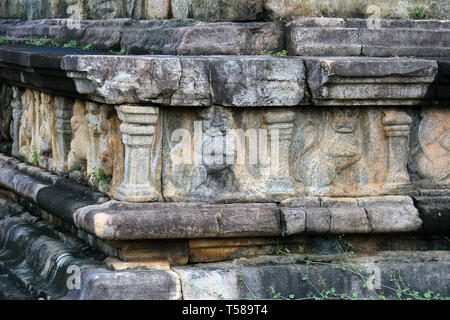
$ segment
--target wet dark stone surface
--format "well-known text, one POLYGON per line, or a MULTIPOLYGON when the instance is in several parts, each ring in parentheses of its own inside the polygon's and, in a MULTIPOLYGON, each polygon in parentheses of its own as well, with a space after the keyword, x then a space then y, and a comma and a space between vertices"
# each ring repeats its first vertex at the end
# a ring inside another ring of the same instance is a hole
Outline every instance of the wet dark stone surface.
POLYGON ((19 287, 16 283, 7 278, 3 275, 0 275, 0 300, 30 300, 31 296, 28 295, 24 289, 19 287))

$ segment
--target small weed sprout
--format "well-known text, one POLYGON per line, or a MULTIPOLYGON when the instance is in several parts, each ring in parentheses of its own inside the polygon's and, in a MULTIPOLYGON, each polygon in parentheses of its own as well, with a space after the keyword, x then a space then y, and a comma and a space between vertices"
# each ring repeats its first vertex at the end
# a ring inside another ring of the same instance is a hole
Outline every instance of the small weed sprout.
POLYGON ((271 50, 262 50, 261 52, 260 50, 260 55, 264 55, 275 56, 279 57, 280 56, 288 56, 288 52, 287 50, 283 50, 275 53, 271 50))
POLYGON ((94 167, 94 170, 92 174, 92 184, 95 189, 97 189, 100 187, 104 190, 106 190, 108 186, 108 184, 107 177, 103 168, 101 167, 98 168, 94 167))
POLYGON ((407 8, 410 18, 413 19, 420 20, 425 19, 425 8, 423 5, 419 5, 415 7, 408 7, 408 10, 407 8))
POLYGON ((70 41, 64 44, 63 47, 66 48, 76 48, 78 47, 78 43, 77 40, 70 40, 70 41))

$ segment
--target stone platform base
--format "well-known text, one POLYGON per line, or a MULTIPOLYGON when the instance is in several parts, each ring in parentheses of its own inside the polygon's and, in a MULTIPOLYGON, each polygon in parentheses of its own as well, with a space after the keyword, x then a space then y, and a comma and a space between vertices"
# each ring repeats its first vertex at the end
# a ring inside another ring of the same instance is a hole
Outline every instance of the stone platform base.
POLYGON ((433 290, 432 297, 446 297, 450 295, 448 272, 450 265, 450 251, 385 251, 369 255, 353 254, 344 246, 339 254, 320 255, 311 253, 298 254, 282 248, 277 255, 245 258, 219 263, 197 264, 171 268, 167 263, 126 262, 106 257, 71 235, 60 231, 43 221, 26 213, 20 213, 16 216, 0 220, 0 272, 6 274, 9 279, 0 283, 2 290, 7 290, 6 284, 16 283, 22 289, 5 295, 10 299, 40 298, 49 299, 257 299, 325 299, 329 298, 352 299, 372 298, 379 299, 397 297, 398 290, 403 290, 401 298, 409 298, 417 292, 422 297, 429 289, 433 290), (30 295, 24 294, 25 289, 30 295))

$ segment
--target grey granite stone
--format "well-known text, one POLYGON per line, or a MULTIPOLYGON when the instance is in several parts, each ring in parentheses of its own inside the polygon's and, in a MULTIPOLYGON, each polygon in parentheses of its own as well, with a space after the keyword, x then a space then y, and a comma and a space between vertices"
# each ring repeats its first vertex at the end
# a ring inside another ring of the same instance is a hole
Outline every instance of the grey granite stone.
POLYGON ((9 276, 13 277, 19 281, 21 286, 26 287, 30 291, 32 298, 61 299, 119 299, 123 300, 132 299, 181 299, 181 287, 178 276, 173 271, 141 268, 131 270, 113 271, 102 262, 103 255, 97 253, 75 238, 54 230, 51 225, 32 217, 28 214, 23 214, 12 218, 0 221, 0 241, 1 245, 0 256, 0 270, 7 271, 9 276))
POLYGON ((434 93, 429 90, 438 70, 436 61, 422 59, 368 58, 359 57, 313 58, 307 57, 305 61, 308 72, 307 82, 311 91, 313 104, 322 105, 413 105, 422 100, 431 99, 434 93))
POLYGON ((281 235, 279 213, 275 204, 216 204, 212 205, 201 203, 157 203, 135 204, 112 201, 100 205, 89 206, 78 209, 74 214, 74 222, 80 228, 102 239, 115 240, 196 238, 274 236, 281 235))
POLYGON ((304 232, 306 228, 306 210, 302 208, 292 208, 280 207, 280 218, 282 222, 282 234, 287 236, 295 234, 299 234, 304 232))

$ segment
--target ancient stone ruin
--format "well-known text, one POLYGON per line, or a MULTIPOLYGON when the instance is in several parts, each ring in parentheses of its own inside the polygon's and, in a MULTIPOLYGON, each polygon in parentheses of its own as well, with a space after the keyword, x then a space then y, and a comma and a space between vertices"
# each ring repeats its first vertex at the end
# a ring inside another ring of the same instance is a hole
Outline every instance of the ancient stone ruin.
POLYGON ((342 298, 397 298, 399 293, 386 287, 398 272, 423 297, 450 297, 450 193, 450 6, 448 1, 299 1, 245 0, 215 1, 141 0, 37 1, 0 1, 0 275, 16 286, 10 297, 58 299, 174 299, 329 298, 331 294, 318 284, 320 278, 342 298), (353 267, 359 274, 344 272, 353 267))

